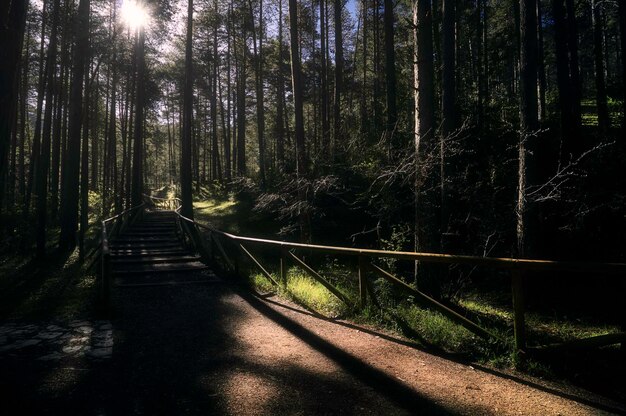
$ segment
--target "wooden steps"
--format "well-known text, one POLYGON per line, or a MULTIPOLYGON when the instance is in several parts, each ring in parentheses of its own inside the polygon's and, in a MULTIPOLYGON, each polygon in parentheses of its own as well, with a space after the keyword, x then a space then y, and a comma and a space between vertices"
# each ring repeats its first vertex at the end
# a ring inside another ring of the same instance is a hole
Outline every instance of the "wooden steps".
POLYGON ((202 261, 200 257, 186 248, 176 232, 176 214, 172 211, 154 211, 145 213, 144 218, 130 227, 110 241, 109 245, 111 252, 111 264, 115 285, 122 287, 136 287, 156 285, 163 285, 209 281, 216 281, 217 279, 202 261))

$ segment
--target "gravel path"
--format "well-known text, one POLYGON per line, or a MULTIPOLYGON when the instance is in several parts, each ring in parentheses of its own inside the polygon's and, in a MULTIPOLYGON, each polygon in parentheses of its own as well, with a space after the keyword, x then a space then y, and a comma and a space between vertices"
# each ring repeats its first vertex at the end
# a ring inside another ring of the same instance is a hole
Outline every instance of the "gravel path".
MULTIPOLYGON (((330 415, 462 414, 473 415, 592 415, 624 412, 623 406, 576 392, 458 363, 424 352, 390 336, 346 323, 322 320, 288 302, 274 298, 263 299, 238 288, 221 283, 115 289, 112 356, 105 359, 93 359, 87 354, 69 355, 53 360, 37 360, 45 351, 24 348, 0 353, 0 414, 70 414, 93 415, 128 414, 330 415)), ((108 330, 109 322, 97 324, 108 330)))

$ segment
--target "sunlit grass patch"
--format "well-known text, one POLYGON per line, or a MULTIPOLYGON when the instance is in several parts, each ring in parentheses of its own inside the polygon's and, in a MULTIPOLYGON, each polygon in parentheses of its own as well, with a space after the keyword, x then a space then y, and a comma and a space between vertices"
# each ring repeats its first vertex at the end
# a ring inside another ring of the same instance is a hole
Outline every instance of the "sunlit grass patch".
POLYGON ((512 310, 509 310, 489 304, 479 300, 473 299, 460 299, 458 304, 465 309, 480 315, 488 316, 495 319, 503 320, 508 321, 512 321, 513 317, 513 313, 512 310))
POLYGON ((234 209, 237 204, 237 202, 232 195, 225 199, 219 199, 213 198, 201 201, 194 202, 194 208, 195 212, 206 215, 216 216, 231 215, 234 213, 234 209))
POLYGON ((478 338, 468 330, 436 311, 421 308, 415 305, 406 303, 398 306, 395 311, 398 316, 402 317, 411 328, 425 341, 429 344, 434 345, 448 352, 466 352, 469 350, 473 350, 478 338))
MULTIPOLYGON (((330 317, 335 317, 345 314, 350 308, 346 305, 320 283, 313 279, 297 268, 293 267, 288 270, 286 285, 282 285, 277 287, 270 283, 266 277, 259 273, 255 273, 250 276, 250 282, 254 288, 262 292, 269 292, 276 291, 281 295, 295 302, 315 311, 330 317)), ((274 280, 278 281, 280 277, 273 275, 274 280)), ((340 287, 337 288, 344 293, 347 292, 340 287)))

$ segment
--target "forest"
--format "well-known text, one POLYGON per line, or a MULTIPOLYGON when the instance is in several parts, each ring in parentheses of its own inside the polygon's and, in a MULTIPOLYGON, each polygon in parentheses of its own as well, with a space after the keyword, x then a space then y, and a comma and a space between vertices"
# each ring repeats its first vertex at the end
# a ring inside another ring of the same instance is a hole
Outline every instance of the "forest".
MULTIPOLYGON (((20 256, 37 262, 75 250, 82 260, 98 245, 101 221, 142 203, 143 195, 165 190, 182 199, 182 215, 192 219, 206 200, 237 201, 249 226, 235 229, 242 235, 305 243, 425 253, 609 263, 626 263, 626 1, 612 0, 4 0, 0 6, 0 258, 20 256)), ((530 308, 589 317, 624 327, 624 280, 598 272, 573 273, 539 272, 525 287, 530 308)), ((408 263, 389 264, 396 274, 434 298, 449 303, 475 291, 510 293, 510 282, 498 278, 497 272, 465 267, 445 268, 408 263)))

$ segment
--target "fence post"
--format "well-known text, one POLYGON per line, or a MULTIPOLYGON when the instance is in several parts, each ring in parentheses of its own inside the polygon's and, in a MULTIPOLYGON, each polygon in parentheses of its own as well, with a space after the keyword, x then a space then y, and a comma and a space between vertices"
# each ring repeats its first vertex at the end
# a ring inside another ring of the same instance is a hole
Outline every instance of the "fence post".
POLYGON ((523 271, 519 269, 514 269, 512 272, 512 291, 514 315, 514 331, 516 359, 522 359, 526 349, 525 313, 524 296, 523 271))
POLYGON ((359 254, 358 261, 358 266, 359 286, 359 290, 360 304, 361 308, 365 307, 367 299, 367 287, 365 279, 366 279, 366 270, 367 270, 365 257, 359 254))
POLYGON ((287 272, 286 268, 287 264, 286 265, 287 259, 287 249, 281 245, 280 252, 280 280, 282 285, 286 287, 287 283, 287 272))

